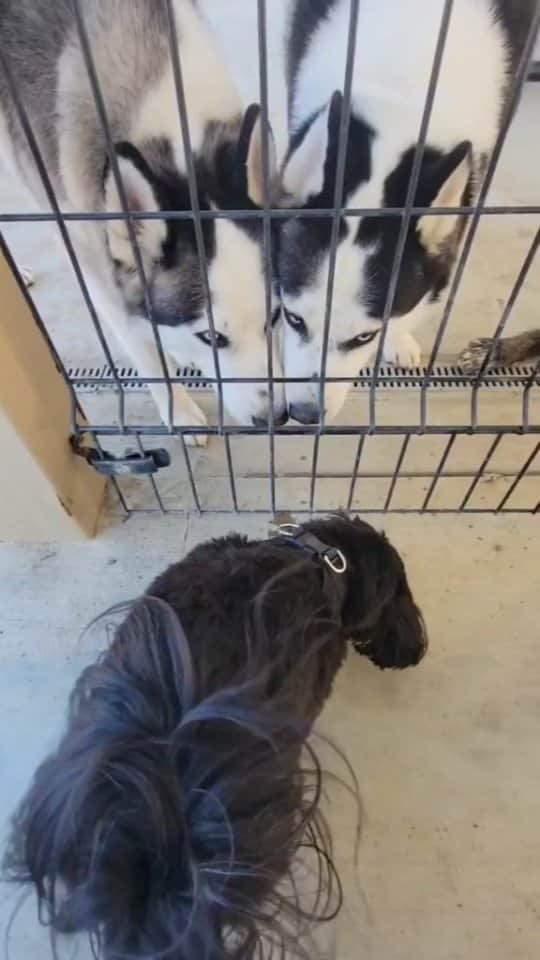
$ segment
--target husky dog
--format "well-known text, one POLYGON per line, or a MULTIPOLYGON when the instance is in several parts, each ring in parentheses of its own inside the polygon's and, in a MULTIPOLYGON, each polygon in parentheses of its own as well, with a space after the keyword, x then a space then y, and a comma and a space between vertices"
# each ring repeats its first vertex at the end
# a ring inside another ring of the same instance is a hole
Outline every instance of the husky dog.
POLYGON ((259 960, 263 957, 313 957, 300 942, 307 921, 330 919, 341 906, 330 840, 320 810, 323 771, 308 738, 347 652, 348 643, 381 668, 401 669, 418 664, 426 652, 427 638, 421 614, 414 601, 401 558, 385 537, 363 522, 339 516, 288 529, 289 534, 258 542, 234 534, 202 544, 156 579, 145 596, 128 609, 101 658, 82 673, 71 696, 67 729, 57 749, 40 767, 16 817, 4 864, 8 879, 35 887, 42 917, 54 933, 88 932, 93 938, 94 956, 103 960, 226 960, 259 960), (309 892, 300 890, 298 862, 309 850, 309 892))
MULTIPOLYGON (((445 0, 387 0, 382 11, 379 0, 362 0, 359 7, 351 117, 342 202, 350 208, 401 208, 405 202, 445 0)), ((415 206, 456 207, 472 202, 474 181, 496 140, 509 75, 535 5, 529 0, 454 0, 453 9, 415 199, 415 206)), ((333 208, 345 58, 350 15, 350 0, 295 0, 288 40, 290 148, 283 170, 283 191, 290 205, 319 209, 333 208)), ((401 219, 374 215, 359 219, 341 218, 335 284, 328 350, 327 377, 353 378, 377 350, 401 219)), ((284 228, 280 250, 280 278, 285 319, 285 377, 312 378, 320 376, 330 242, 332 222, 328 219, 291 219, 284 228)), ((420 350, 411 332, 421 318, 426 304, 436 300, 448 282, 465 222, 458 215, 428 215, 411 219, 384 349, 385 360, 407 367, 420 364, 420 350)), ((302 423, 319 422, 318 384, 288 385, 289 415, 302 423)), ((347 383, 329 383, 325 391, 325 416, 335 418, 346 398, 347 383)))
MULTIPOLYGON (((190 210, 186 165, 170 54, 169 25, 165 0, 84 0, 81 7, 104 99, 128 206, 133 212, 190 210)), ((0 39, 59 200, 64 210, 115 213, 121 211, 120 198, 91 88, 76 25, 73 0, 0 0, 0 39)), ((256 105, 243 114, 239 96, 211 31, 193 0, 173 0, 199 190, 201 210, 253 209, 262 202, 261 123, 256 105)), ((261 223, 221 219, 203 224, 220 371, 224 378, 263 378, 267 376, 264 266, 261 223)), ((153 219, 134 223, 155 317, 169 363, 191 362, 207 376, 215 376, 211 333, 192 221, 153 219)), ((110 327, 142 377, 163 378, 163 370, 145 307, 141 280, 125 219, 68 226, 100 318, 110 327)), ((44 199, 41 185, 3 73, 0 68, 0 136, 3 156, 20 172, 38 199, 44 199)), ((223 385, 224 405, 236 420, 262 426, 271 417, 268 390, 261 384, 223 385)), ((206 418, 181 385, 174 385, 174 423, 202 427, 206 418)), ((276 383, 273 413, 278 424, 286 421, 285 391, 276 383)), ((151 387, 163 420, 168 422, 168 394, 164 385, 151 387)), ((281 369, 277 348, 273 372, 280 377, 281 369)))

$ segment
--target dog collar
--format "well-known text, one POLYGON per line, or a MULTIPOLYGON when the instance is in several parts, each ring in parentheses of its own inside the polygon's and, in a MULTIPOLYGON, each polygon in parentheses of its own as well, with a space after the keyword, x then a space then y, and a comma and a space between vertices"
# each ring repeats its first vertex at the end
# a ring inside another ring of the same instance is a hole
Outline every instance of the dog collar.
POLYGON ((306 530, 299 524, 284 524, 279 527, 279 536, 275 538, 273 542, 279 545, 308 553, 315 561, 321 565, 323 593, 330 608, 337 619, 341 620, 346 591, 346 581, 344 575, 349 567, 346 557, 340 549, 325 543, 312 533, 306 530))
POLYGON ((285 546, 295 549, 303 550, 309 553, 315 558, 321 560, 331 572, 338 576, 342 576, 347 570, 347 561, 342 551, 325 543, 313 534, 305 529, 299 524, 281 524, 278 529, 280 534, 277 539, 285 546))

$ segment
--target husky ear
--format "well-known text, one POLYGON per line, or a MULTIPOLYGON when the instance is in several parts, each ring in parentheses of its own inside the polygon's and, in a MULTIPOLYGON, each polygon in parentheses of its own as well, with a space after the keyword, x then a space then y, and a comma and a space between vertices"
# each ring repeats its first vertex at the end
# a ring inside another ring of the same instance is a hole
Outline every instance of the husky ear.
MULTIPOLYGON (((119 143, 116 147, 119 171, 123 186, 128 209, 132 212, 156 212, 160 209, 153 184, 154 178, 144 158, 131 143, 119 143)), ((134 221, 134 227, 142 253, 151 258, 159 256, 167 233, 165 221, 160 220, 134 221)), ((135 260, 127 226, 125 220, 107 221, 107 234, 112 257, 124 264, 134 266, 135 260)), ((104 190, 106 211, 110 213, 122 212, 122 205, 114 173, 110 168, 106 171, 104 190)))
POLYGON ((291 206, 302 206, 312 197, 319 196, 324 190, 328 156, 331 145, 331 133, 339 122, 343 98, 340 92, 336 91, 328 105, 316 116, 305 134, 299 133, 300 142, 292 141, 282 174, 282 189, 285 195, 285 201, 291 206))
MULTIPOLYGON (((238 154, 239 162, 246 171, 247 187, 247 194, 252 203, 259 207, 264 206, 265 198, 263 167, 263 152, 264 134, 260 108, 257 104, 253 104, 246 110, 241 129, 238 147, 238 154)), ((268 176, 270 193, 272 194, 276 180, 277 168, 277 153, 273 133, 269 125, 266 134, 268 141, 268 176)))
MULTIPOLYGON (((465 140, 435 164, 430 172, 437 193, 431 205, 436 208, 451 207, 458 207, 462 205, 470 184, 472 171, 472 144, 465 140)), ((437 215, 420 217, 418 224, 419 236, 428 253, 436 256, 440 254, 448 240, 452 237, 460 220, 459 215, 437 216, 437 215)))

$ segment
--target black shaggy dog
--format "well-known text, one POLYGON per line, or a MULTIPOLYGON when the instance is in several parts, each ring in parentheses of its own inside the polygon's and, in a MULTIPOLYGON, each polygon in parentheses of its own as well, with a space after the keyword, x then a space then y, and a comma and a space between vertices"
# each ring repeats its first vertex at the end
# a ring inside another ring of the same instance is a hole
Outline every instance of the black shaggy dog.
POLYGON ((381 668, 401 668, 419 663, 427 648, 422 617, 412 598, 401 559, 386 538, 361 521, 337 517, 287 529, 271 541, 250 541, 236 534, 204 544, 156 579, 145 596, 128 607, 107 651, 81 675, 71 697, 67 730, 57 750, 42 764, 16 818, 5 864, 10 879, 36 887, 42 916, 56 933, 89 932, 96 956, 112 960, 136 958, 182 960, 245 960, 298 947, 298 937, 306 921, 326 919, 332 908, 326 892, 334 879, 330 840, 319 811, 322 769, 307 739, 346 654, 348 641, 381 668), (294 863, 307 847, 314 855, 315 895, 310 907, 303 907, 294 863))

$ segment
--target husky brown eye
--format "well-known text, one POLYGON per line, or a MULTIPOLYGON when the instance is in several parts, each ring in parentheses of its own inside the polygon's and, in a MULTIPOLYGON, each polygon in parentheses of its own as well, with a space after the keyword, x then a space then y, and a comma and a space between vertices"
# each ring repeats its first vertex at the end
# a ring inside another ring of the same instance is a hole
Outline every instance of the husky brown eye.
MULTIPOLYGON (((223 349, 229 346, 230 342, 226 336, 216 331, 215 334, 215 342, 217 349, 223 349)), ((212 345, 212 334, 210 330, 194 334, 200 341, 211 347, 212 345)))
POLYGON ((341 344, 340 349, 346 352, 353 350, 370 343, 377 337, 380 331, 378 329, 373 331, 367 331, 341 344))

